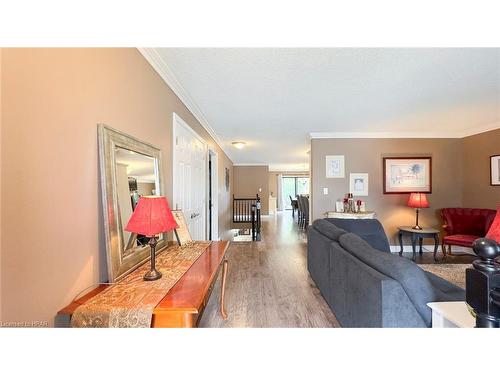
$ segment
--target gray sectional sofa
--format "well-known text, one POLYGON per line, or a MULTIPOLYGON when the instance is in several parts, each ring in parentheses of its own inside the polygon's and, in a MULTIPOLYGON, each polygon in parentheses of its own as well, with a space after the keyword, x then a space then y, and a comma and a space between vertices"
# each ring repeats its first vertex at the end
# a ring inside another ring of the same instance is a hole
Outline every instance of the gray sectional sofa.
POLYGON ((342 327, 429 327, 431 323, 431 311, 426 304, 435 301, 458 301, 465 300, 465 291, 443 279, 424 271, 410 260, 391 253, 388 241, 381 224, 376 220, 319 219, 308 230, 308 252, 307 257, 309 273, 337 318, 342 327))

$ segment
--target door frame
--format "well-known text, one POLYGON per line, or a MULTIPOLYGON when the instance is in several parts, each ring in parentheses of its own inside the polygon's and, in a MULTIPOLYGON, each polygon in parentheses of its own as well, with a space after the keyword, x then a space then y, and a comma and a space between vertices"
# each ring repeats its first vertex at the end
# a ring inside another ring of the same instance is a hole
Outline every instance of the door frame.
MULTIPOLYGON (((175 177, 177 174, 177 159, 176 154, 177 134, 176 127, 181 127, 190 133, 203 144, 205 155, 205 180, 208 180, 208 145, 205 139, 204 139, 177 114, 178 113, 173 112, 172 141, 172 193, 173 197, 172 202, 172 208, 178 209, 177 192, 179 189, 177 186, 175 177)), ((204 219, 205 240, 208 234, 207 227, 207 221, 208 212, 207 208, 208 204, 208 183, 203 186, 203 199, 204 213, 203 212, 204 219)))
MULTIPOLYGON (((207 189, 210 182, 210 171, 208 165, 209 160, 212 160, 211 177, 212 205, 212 209, 210 212, 210 202, 207 198, 207 213, 212 213, 210 220, 207 220, 207 229, 211 220, 211 225, 212 240, 219 240, 218 221, 219 217, 218 212, 218 197, 219 193, 218 174, 218 154, 216 150, 210 147, 208 148, 207 167, 207 189)), ((208 198, 208 192, 207 195, 208 198)))

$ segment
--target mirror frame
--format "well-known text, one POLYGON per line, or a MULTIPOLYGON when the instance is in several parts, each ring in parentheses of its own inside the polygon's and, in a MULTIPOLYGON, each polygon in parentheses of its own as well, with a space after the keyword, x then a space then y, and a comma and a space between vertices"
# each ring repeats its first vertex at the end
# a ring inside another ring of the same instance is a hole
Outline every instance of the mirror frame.
MULTIPOLYGON (((150 259, 150 245, 136 247, 134 252, 126 257, 122 257, 125 247, 120 209, 118 198, 116 178, 116 160, 115 151, 117 147, 136 152, 155 159, 156 195, 163 195, 163 179, 161 150, 154 146, 129 135, 102 124, 98 124, 99 158, 101 193, 106 249, 108 282, 112 283, 120 280, 141 265, 150 259)), ((161 251, 167 245, 166 236, 164 233, 160 238, 157 245, 157 252, 161 251)))

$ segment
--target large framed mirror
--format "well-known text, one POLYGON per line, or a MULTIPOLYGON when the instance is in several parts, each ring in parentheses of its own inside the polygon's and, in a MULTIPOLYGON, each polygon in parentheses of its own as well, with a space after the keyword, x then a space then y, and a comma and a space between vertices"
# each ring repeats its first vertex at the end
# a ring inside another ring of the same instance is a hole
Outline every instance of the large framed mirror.
MULTIPOLYGON (((163 186, 161 152, 159 148, 99 123, 98 128, 100 174, 105 232, 108 278, 110 282, 117 282, 150 258, 150 250, 147 238, 124 230, 133 212, 140 197, 150 195, 163 195, 163 186)), ((161 251, 167 244, 166 234, 161 234, 156 251, 161 251)))

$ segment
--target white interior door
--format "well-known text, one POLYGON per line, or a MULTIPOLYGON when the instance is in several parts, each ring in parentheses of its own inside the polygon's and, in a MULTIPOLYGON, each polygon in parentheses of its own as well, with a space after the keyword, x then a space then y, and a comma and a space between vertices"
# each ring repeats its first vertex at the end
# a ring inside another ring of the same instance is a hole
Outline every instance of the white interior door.
POLYGON ((206 196, 207 192, 206 183, 207 155, 207 146, 204 140, 195 133, 179 116, 174 113, 173 136, 173 164, 174 208, 182 210, 186 219, 191 235, 194 240, 206 240, 206 211, 207 205, 206 196))

